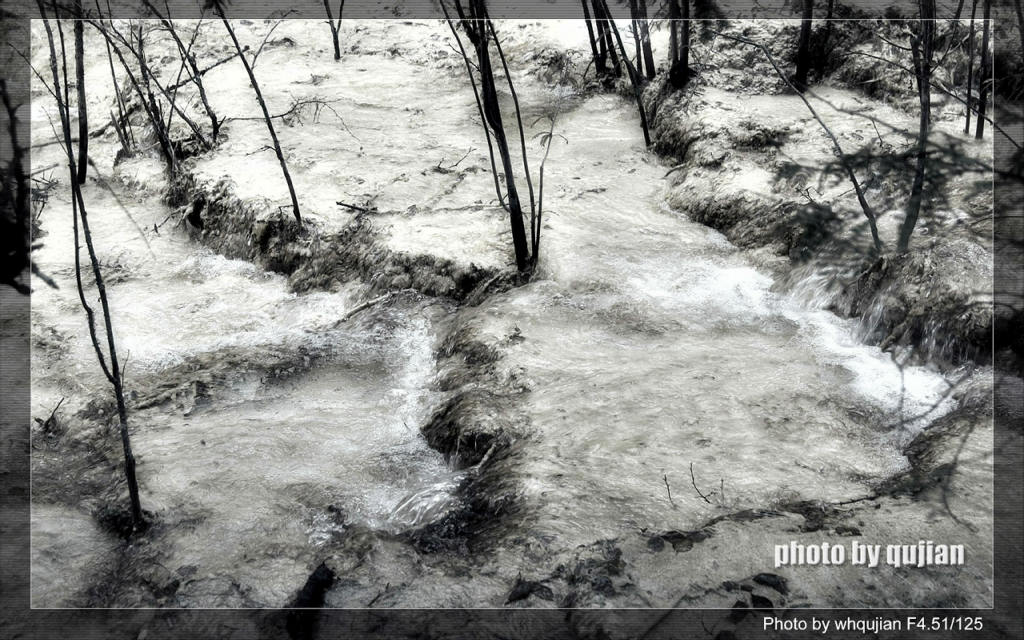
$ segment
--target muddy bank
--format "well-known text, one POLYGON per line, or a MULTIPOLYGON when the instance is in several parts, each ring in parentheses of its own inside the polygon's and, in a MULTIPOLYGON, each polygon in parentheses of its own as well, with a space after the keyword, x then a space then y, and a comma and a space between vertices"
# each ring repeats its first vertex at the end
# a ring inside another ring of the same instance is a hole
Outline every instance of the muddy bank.
MULTIPOLYGON (((463 264, 430 253, 408 254, 389 249, 371 214, 357 215, 340 230, 324 230, 314 221, 296 222, 289 209, 270 206, 267 202, 241 199, 233 194, 229 182, 223 181, 211 186, 198 186, 193 178, 185 175, 175 190, 175 204, 180 204, 179 214, 195 238, 227 257, 250 260, 268 270, 288 275, 291 289, 299 293, 314 290, 332 290, 353 279, 359 279, 370 285, 372 292, 381 293, 412 289, 425 295, 447 297, 459 301, 472 297, 478 287, 494 285, 503 274, 501 270, 473 263, 463 264)), ((504 274, 506 280, 514 280, 513 274, 504 274)))

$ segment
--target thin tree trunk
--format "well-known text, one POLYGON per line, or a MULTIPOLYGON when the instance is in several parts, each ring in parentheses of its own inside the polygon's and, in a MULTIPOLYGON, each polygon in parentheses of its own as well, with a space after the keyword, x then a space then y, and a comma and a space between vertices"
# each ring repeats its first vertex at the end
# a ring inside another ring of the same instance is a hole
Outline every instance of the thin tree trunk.
MULTIPOLYGON (((202 132, 201 128, 176 104, 176 88, 170 92, 164 88, 155 76, 150 74, 153 83, 172 109, 165 128, 169 133, 170 129, 171 115, 177 113, 194 134, 200 143, 205 147, 210 148, 211 145, 202 132)), ((183 61, 182 68, 185 65, 183 61)))
POLYGON ((590 11, 588 7, 588 0, 581 0, 584 17, 584 21, 588 32, 588 38, 592 53, 592 59, 594 60, 595 68, 595 72, 600 76, 600 69, 598 68, 599 54, 597 43, 595 37, 594 27, 593 26, 590 11))
MULTIPOLYGON (((191 45, 187 48, 179 37, 171 19, 161 21, 174 40, 180 54, 190 68, 191 81, 196 85, 200 98, 211 124, 212 131, 211 136, 213 142, 217 141, 221 123, 210 103, 202 79, 202 73, 199 69, 195 57, 190 51, 191 45)), ((201 23, 198 23, 195 28, 197 33, 201 23)), ((171 90, 177 90, 177 84, 171 90)))
POLYGON ((539 251, 540 245, 543 210, 543 199, 544 171, 551 145, 555 120, 552 116, 545 147, 545 152, 540 163, 539 170, 539 176, 537 216, 536 229, 532 231, 532 251, 531 262, 534 270, 539 260, 539 251))
POLYGON ((810 53, 810 41, 813 13, 813 0, 803 0, 803 7, 800 32, 799 36, 796 69, 793 84, 801 91, 806 90, 808 75, 811 66, 810 53))
POLYGON ((344 0, 342 0, 339 10, 338 22, 336 24, 329 4, 330 0, 324 0, 323 2, 328 19, 328 24, 330 28, 332 36, 334 52, 334 60, 341 60, 341 54, 339 36, 344 0))
MULTIPOLYGON (((65 151, 67 156, 73 200, 73 226, 75 234, 76 270, 80 299, 87 314, 93 346, 102 370, 114 389, 118 411, 121 438, 125 464, 125 474, 128 485, 133 532, 139 530, 144 524, 135 469, 135 461, 131 446, 121 372, 118 362, 109 306, 103 277, 100 269, 88 223, 88 218, 77 174, 70 124, 70 107, 66 100, 61 99, 61 83, 57 67, 57 56, 52 31, 48 22, 42 0, 36 0, 46 32, 50 51, 50 64, 54 87, 54 93, 60 112, 65 151), (108 368, 97 336, 93 320, 93 313, 86 301, 81 281, 81 271, 78 256, 78 223, 80 219, 103 314, 110 364, 108 368)), ((62 57, 64 57, 63 35, 61 33, 62 57)), ((65 95, 67 78, 65 73, 65 95)))
POLYGON ((531 223, 532 225, 536 214, 534 190, 529 166, 525 135, 518 96, 512 81, 508 65, 492 22, 488 15, 486 22, 500 58, 514 107, 521 147, 521 151, 524 169, 524 173, 529 193, 531 223))
POLYGON ((690 19, 690 11, 689 0, 670 0, 669 10, 670 14, 672 62, 669 71, 669 82, 676 89, 684 88, 689 79, 690 19))
POLYGON ((88 161, 88 120, 85 85, 84 56, 84 23, 81 18, 81 4, 77 2, 78 17, 74 22, 74 36, 78 124, 79 147, 78 156, 78 176, 79 184, 84 184, 86 180, 88 161))
POLYGON ((644 59, 644 65, 648 80, 654 80, 656 73, 655 62, 651 43, 646 0, 639 0, 639 9, 641 17, 641 22, 642 44, 644 59))
POLYGON ((670 41, 670 69, 674 68, 679 58, 679 50, 678 27, 677 22, 680 17, 679 0, 669 0, 669 19, 670 41))
POLYGON ((976 131, 976 139, 982 139, 984 132, 985 112, 986 114, 988 92, 991 82, 991 67, 989 55, 990 14, 991 0, 985 0, 981 61, 979 72, 979 87, 978 112, 976 131))
MULTIPOLYGON (((609 27, 615 38, 619 48, 633 87, 638 109, 644 136, 645 145, 649 147, 651 142, 647 119, 643 103, 639 77, 635 69, 631 63, 626 52, 621 36, 614 21, 608 20, 609 27)), ((600 0, 603 9, 606 15, 610 15, 605 0, 600 0)))
MULTIPOLYGON (((133 147, 137 144, 131 124, 127 107, 121 92, 121 88, 117 79, 113 61, 113 55, 111 49, 111 44, 105 32, 93 23, 94 28, 101 32, 104 37, 104 42, 106 46, 109 68, 118 108, 118 113, 119 121, 126 132, 125 138, 131 142, 133 147)), ((102 20, 103 13, 98 0, 94 0, 97 11, 98 19, 102 20)), ((126 146, 124 151, 128 152, 130 149, 126 146)))
POLYGON ((489 27, 483 0, 470 0, 470 16, 466 16, 460 2, 456 0, 455 5, 464 29, 475 49, 480 77, 481 101, 485 117, 497 146, 505 176, 506 190, 515 257, 518 271, 525 274, 529 272, 530 264, 530 253, 521 204, 515 184, 513 165, 503 124, 489 52, 489 27))
POLYGON ((126 47, 130 48, 127 40, 111 25, 105 29, 97 22, 94 23, 104 36, 108 44, 120 62, 137 96, 139 101, 146 113, 156 136, 162 153, 172 173, 176 171, 176 162, 171 144, 166 132, 163 127, 163 122, 158 112, 153 112, 153 104, 147 98, 147 94, 143 89, 139 81, 135 76, 119 48, 112 40, 111 32, 115 33, 126 47))
POLYGON ((967 63, 968 68, 967 71, 966 112, 965 119, 964 134, 969 136, 970 130, 973 93, 974 46, 975 32, 975 24, 974 24, 978 0, 972 0, 972 6, 969 29, 967 63))
POLYGON ((140 21, 138 29, 136 47, 133 51, 139 66, 141 85, 146 91, 143 99, 147 101, 161 144, 165 146, 165 155, 171 159, 169 164, 176 173, 177 165, 173 144, 170 137, 170 131, 164 126, 161 110, 152 89, 150 79, 152 75, 147 62, 144 45, 144 28, 140 21))
POLYGON ((602 48, 610 63, 610 72, 616 77, 621 76, 621 70, 619 60, 619 54, 616 49, 616 44, 613 36, 611 32, 611 18, 605 5, 599 0, 593 0, 593 6, 594 16, 598 24, 602 48))
POLYGON ((836 155, 850 179, 863 213, 868 222, 875 250, 879 255, 884 250, 881 242, 877 227, 877 217, 867 201, 863 188, 856 176, 837 138, 821 118, 803 93, 799 92, 779 66, 768 49, 764 45, 744 37, 717 32, 717 36, 754 46, 762 51, 779 77, 799 96, 832 143, 836 155))
POLYGON ((281 167, 290 195, 294 216, 297 222, 301 223, 301 217, 295 189, 269 112, 267 108, 256 78, 252 69, 244 54, 241 46, 219 2, 215 4, 215 8, 223 23, 238 53, 255 93, 259 105, 264 115, 264 119, 272 139, 275 151, 281 167))
POLYGON ((921 14, 919 22, 919 35, 912 43, 912 52, 917 80, 920 108, 918 145, 914 178, 907 204, 904 220, 900 229, 897 247, 898 253, 905 253, 909 248, 910 240, 919 217, 923 198, 923 188, 926 177, 927 161, 927 150, 930 126, 930 87, 935 11, 934 0, 921 0, 921 14))
POLYGON ((638 14, 638 9, 637 0, 630 0, 631 23, 633 35, 635 51, 636 68, 639 74, 643 75, 644 62, 642 50, 638 14))
POLYGON ((480 94, 477 84, 472 72, 472 67, 469 57, 443 2, 441 6, 450 29, 463 57, 468 77, 469 77, 487 143, 492 175, 496 194, 501 206, 507 209, 501 191, 494 156, 493 145, 480 94))
POLYGON ((680 25, 681 31, 681 43, 680 60, 685 79, 689 80, 689 65, 691 36, 690 29, 690 0, 679 0, 681 4, 681 15, 682 21, 680 25))
MULTIPOLYGON (((128 113, 121 93, 121 89, 117 80, 116 73, 113 62, 113 55, 109 41, 105 36, 104 41, 106 46, 110 73, 115 94, 118 111, 118 121, 126 132, 125 139, 135 144, 134 132, 131 126, 128 113)), ((127 153, 130 149, 126 144, 125 150, 127 153)))
POLYGON ((605 36, 605 25, 601 20, 596 5, 594 5, 593 17, 595 30, 595 35, 598 53, 595 59, 595 69, 598 77, 605 78, 609 73, 608 64, 608 51, 607 40, 605 36))

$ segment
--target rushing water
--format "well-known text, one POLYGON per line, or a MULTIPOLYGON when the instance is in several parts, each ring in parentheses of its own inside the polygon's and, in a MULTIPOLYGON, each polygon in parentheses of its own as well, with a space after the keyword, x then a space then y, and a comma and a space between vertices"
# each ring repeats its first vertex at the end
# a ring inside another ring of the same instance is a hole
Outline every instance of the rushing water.
POLYGON ((539 441, 518 469, 539 519, 538 535, 553 534, 568 544, 582 544, 633 528, 690 529, 725 508, 763 507, 792 499, 835 500, 867 494, 869 482, 900 470, 906 464, 899 450, 908 432, 922 422, 897 423, 931 409, 947 388, 941 376, 921 368, 900 369, 880 350, 856 342, 856 323, 804 305, 773 288, 773 281, 717 233, 663 207, 663 168, 652 162, 634 128, 623 128, 628 106, 610 97, 592 98, 560 123, 572 146, 551 155, 550 184, 571 186, 571 191, 553 200, 541 279, 490 301, 477 320, 482 331, 498 338, 517 330, 523 338, 510 348, 509 367, 522 367, 531 390, 526 405, 539 441), (690 463, 699 488, 714 498, 708 505, 692 487, 690 463))
MULTIPOLYGON (((871 483, 904 467, 900 446, 916 423, 892 424, 933 407, 947 387, 940 376, 922 368, 899 369, 878 349, 857 343, 853 323, 790 298, 721 235, 664 206, 664 167, 644 149, 631 103, 599 94, 558 117, 557 130, 569 143, 554 143, 546 171, 542 272, 532 282, 462 313, 463 320, 494 341, 519 332, 499 366, 520 369, 529 388, 518 408, 529 417, 530 443, 506 466, 519 480, 534 534, 568 548, 637 528, 690 528, 725 510, 767 506, 792 499, 835 500, 864 495, 871 483), (713 499, 705 502, 690 485, 692 481, 713 499)), ((132 416, 144 505, 171 524, 161 539, 163 565, 210 579, 227 576, 248 588, 243 604, 284 604, 303 583, 319 550, 352 523, 399 533, 436 519, 450 507, 460 478, 418 432, 443 397, 434 387, 437 321, 446 311, 429 300, 408 300, 336 328, 336 321, 365 296, 363 285, 350 283, 338 291, 293 295, 284 277, 214 254, 169 222, 152 233, 171 213, 152 197, 123 195, 119 204, 98 184, 89 184, 86 195, 104 262, 128 387, 172 375, 185 386, 183 397, 132 416), (147 233, 148 247, 127 214, 147 233), (205 382, 190 385, 189 369, 205 382)), ((427 147, 453 159, 480 143, 478 128, 461 126, 476 108, 461 77, 410 61, 363 55, 352 62, 362 73, 327 81, 320 87, 360 95, 345 114, 384 173, 414 162, 429 170, 438 159, 409 151, 427 147), (360 125, 410 110, 431 113, 440 103, 447 116, 442 134, 409 125, 391 147, 380 147, 360 125)), ((37 287, 33 319, 37 338, 57 333, 61 352, 38 348, 34 362, 34 414, 41 415, 63 395, 83 399, 103 389, 73 286, 72 246, 67 198, 56 192, 43 219, 47 236, 36 260, 62 284, 59 292, 37 287)), ((64 544, 95 546, 95 530, 65 541, 53 532, 68 513, 49 507, 36 510, 34 524, 40 554, 64 544)), ((338 151, 338 165, 298 168, 298 184, 335 175, 365 153, 354 145, 338 151)), ((453 201, 464 203, 488 195, 490 177, 482 172, 451 188, 453 201)), ((432 178, 418 167, 380 200, 394 205, 432 178)), ((62 602, 52 587, 60 566, 42 562, 33 573, 46 604, 62 602)), ((522 78, 521 97, 526 104, 551 98, 522 78)), ((190 604, 223 604, 192 588, 190 604)), ((240 189, 256 189, 262 174, 251 172, 240 189)), ((311 124, 300 135, 316 138, 311 124)), ((46 129, 37 112, 37 135, 46 129)), ((329 136, 346 136, 332 124, 329 136)), ((34 162, 54 161, 42 152, 34 162)))

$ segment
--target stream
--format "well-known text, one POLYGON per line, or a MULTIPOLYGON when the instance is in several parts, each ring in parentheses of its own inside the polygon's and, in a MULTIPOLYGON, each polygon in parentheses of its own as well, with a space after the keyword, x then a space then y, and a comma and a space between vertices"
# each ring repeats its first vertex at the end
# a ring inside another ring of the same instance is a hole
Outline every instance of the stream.
MULTIPOLYGON (((516 400, 531 433, 501 469, 517 482, 526 516, 510 532, 563 550, 639 529, 691 529, 719 513, 801 500, 837 501, 865 495, 874 483, 907 467, 900 449, 917 430, 948 409, 944 377, 923 367, 898 368, 886 353, 858 341, 857 321, 843 319, 787 294, 748 254, 665 204, 665 165, 644 148, 634 104, 616 95, 591 95, 557 118, 556 131, 569 142, 554 142, 546 165, 543 252, 539 274, 529 283, 455 312, 449 303, 411 293, 338 325, 337 320, 372 294, 357 280, 330 291, 293 294, 286 277, 215 253, 186 233, 157 194, 90 182, 84 192, 105 272, 129 392, 144 397, 153 381, 186 381, 173 399, 130 416, 144 507, 162 518, 159 558, 163 566, 192 581, 177 601, 185 606, 282 606, 300 589, 320 553, 354 524, 394 535, 438 520, 454 506, 463 475, 427 444, 419 430, 448 396, 437 387, 436 351, 454 324, 471 327, 485 342, 502 345, 501 371, 514 372, 529 391, 516 400), (926 419, 899 421, 931 410, 926 419)), ((418 61, 359 53, 346 64, 361 71, 319 88, 359 90, 359 101, 337 106, 372 160, 416 174, 378 200, 384 204, 414 195, 421 170, 483 144, 471 92, 462 75, 418 61), (360 125, 419 109, 427 121, 440 103, 453 124, 416 134, 413 120, 390 157, 360 125), (370 78, 380 87, 408 87, 395 106, 393 92, 366 90, 370 78)), ((42 217, 43 245, 35 259, 61 285, 58 291, 36 284, 33 300, 33 415, 45 417, 62 396, 79 409, 91 395, 106 394, 75 292, 69 201, 63 187, 54 191, 42 217)), ((35 606, 62 606, 81 600, 89 572, 100 572, 119 547, 79 509, 54 502, 33 511, 35 606)), ((494 196, 486 163, 479 151, 464 164, 479 167, 451 187, 456 204, 494 196)), ((523 104, 540 103, 545 90, 535 78, 517 77, 523 104)), ((263 124, 238 121, 228 131, 231 148, 263 144, 240 134, 263 124)), ((480 254, 507 244, 507 236, 490 237, 493 221, 481 222, 480 254)), ((32 120, 36 137, 51 136, 38 92, 32 120)), ((296 182, 324 180, 325 167, 310 162, 296 182)), ((59 161, 59 149, 53 146, 32 155, 38 167, 59 161)), ((260 66, 296 59, 291 52, 270 49, 260 66)), ((342 149, 330 171, 360 172, 342 149)), ((96 156, 114 156, 110 139, 94 142, 96 156)), ((258 189, 263 175, 254 169, 240 190, 258 189)), ((307 142, 317 136, 316 124, 296 128, 307 142)), ((299 39, 302 25, 289 25, 279 32, 299 39)), ((452 603, 427 591, 424 602, 452 603)), ((248 162, 240 150, 225 166, 248 162)), ((324 134, 337 140, 349 135, 334 128, 324 134)), ((253 165, 273 162, 265 153, 253 165)))

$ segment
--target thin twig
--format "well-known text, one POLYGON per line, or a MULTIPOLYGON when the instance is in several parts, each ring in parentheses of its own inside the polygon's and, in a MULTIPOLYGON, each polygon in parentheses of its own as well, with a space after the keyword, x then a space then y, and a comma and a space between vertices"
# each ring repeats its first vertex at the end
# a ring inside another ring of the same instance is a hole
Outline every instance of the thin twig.
POLYGON ((663 474, 663 480, 666 487, 667 492, 669 501, 673 508, 677 508, 673 500, 671 493, 671 489, 667 478, 667 474, 663 474))
POLYGON ((696 484, 695 479, 693 468, 693 463, 691 462, 689 466, 692 484, 699 497, 703 499, 706 503, 711 504, 711 500, 700 491, 696 484))
POLYGON ((370 209, 363 207, 346 203, 341 201, 337 201, 336 204, 343 207, 363 213, 375 213, 378 211, 375 209, 370 209))

